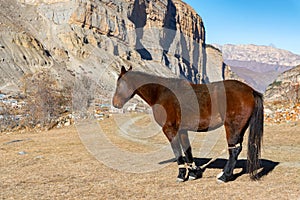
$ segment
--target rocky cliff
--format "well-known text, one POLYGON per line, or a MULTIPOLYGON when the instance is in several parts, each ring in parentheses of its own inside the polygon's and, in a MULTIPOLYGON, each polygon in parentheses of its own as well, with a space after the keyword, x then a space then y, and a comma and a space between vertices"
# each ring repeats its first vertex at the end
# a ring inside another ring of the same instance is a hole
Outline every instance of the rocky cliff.
POLYGON ((265 93, 265 118, 267 123, 296 122, 300 120, 300 65, 279 75, 278 78, 271 84, 270 84, 265 93))
POLYGON ((205 30, 202 18, 189 6, 180 0, 155 0, 151 1, 143 0, 103 0, 99 1, 87 0, 0 0, 1 7, 0 18, 0 60, 1 64, 0 71, 0 90, 6 90, 17 89, 22 84, 18 81, 25 74, 34 72, 44 68, 50 69, 60 82, 71 81, 75 77, 84 75, 93 79, 108 90, 113 90, 116 77, 121 65, 130 66, 137 70, 145 71, 163 76, 171 76, 184 77, 194 82, 199 82, 209 75, 205 72, 211 73, 212 80, 222 79, 222 58, 215 49, 205 50, 205 30), (217 62, 213 65, 205 65, 218 56, 217 62), (220 71, 215 74, 211 71, 220 71))
POLYGON ((293 68, 279 75, 273 83, 269 85, 266 91, 265 96, 269 102, 288 102, 294 104, 300 103, 300 65, 298 66, 293 68))

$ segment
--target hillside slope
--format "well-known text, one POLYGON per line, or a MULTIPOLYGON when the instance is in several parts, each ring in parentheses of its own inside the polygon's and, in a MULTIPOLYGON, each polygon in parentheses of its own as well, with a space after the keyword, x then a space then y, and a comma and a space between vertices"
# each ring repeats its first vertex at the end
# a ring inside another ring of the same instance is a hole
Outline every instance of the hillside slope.
POLYGON ((294 104, 300 103, 300 65, 297 66, 279 75, 273 83, 269 85, 266 91, 265 95, 267 100, 273 102, 271 101, 282 102, 288 102, 294 104))

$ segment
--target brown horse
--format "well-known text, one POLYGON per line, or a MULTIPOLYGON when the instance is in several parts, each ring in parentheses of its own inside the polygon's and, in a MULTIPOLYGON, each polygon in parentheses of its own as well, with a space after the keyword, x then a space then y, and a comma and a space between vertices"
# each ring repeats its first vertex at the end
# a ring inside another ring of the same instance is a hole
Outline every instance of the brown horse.
POLYGON ((226 182, 233 179, 233 172, 238 156, 242 149, 243 137, 247 128, 250 127, 250 131, 248 141, 248 149, 247 164, 251 179, 257 179, 257 170, 260 166, 259 160, 263 133, 263 100, 262 95, 243 83, 235 80, 229 80, 217 82, 209 84, 193 84, 183 79, 169 78, 159 77, 140 72, 132 71, 131 67, 128 71, 123 66, 117 82, 117 87, 113 99, 113 105, 117 108, 122 108, 125 103, 132 98, 136 93, 152 107, 154 117, 157 123, 161 126, 164 133, 170 142, 179 167, 178 181, 192 180, 202 177, 202 169, 195 165, 188 136, 187 131, 192 131, 203 132, 215 129, 223 125, 225 126, 227 143, 228 143, 229 158, 222 172, 218 177, 219 181, 226 182), (181 155, 183 150, 185 158, 181 155))

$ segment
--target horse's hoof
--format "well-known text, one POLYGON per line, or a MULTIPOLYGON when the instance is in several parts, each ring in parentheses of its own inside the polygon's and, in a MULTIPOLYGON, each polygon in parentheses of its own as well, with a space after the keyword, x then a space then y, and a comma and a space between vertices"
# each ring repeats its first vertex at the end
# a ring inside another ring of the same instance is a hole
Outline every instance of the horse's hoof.
POLYGON ((192 169, 194 168, 189 168, 188 176, 188 180, 194 180, 198 179, 202 177, 203 173, 202 169, 199 167, 195 167, 197 168, 192 169))
POLYGON ((220 184, 227 183, 223 181, 224 180, 217 179, 217 183, 220 184))
POLYGON ((177 178, 176 181, 177 183, 181 183, 185 181, 185 180, 181 178, 177 178))
POLYGON ((190 181, 196 180, 196 177, 192 176, 189 176, 188 179, 190 181))
POLYGON ((223 171, 221 172, 217 175, 217 179, 219 179, 222 175, 223 177, 224 172, 223 171))
POLYGON ((232 180, 233 177, 231 176, 226 176, 224 172, 222 172, 218 174, 217 177, 217 182, 220 183, 225 183, 232 180))
POLYGON ((186 181, 186 177, 187 169, 185 168, 179 168, 179 173, 177 177, 177 182, 182 182, 186 181))

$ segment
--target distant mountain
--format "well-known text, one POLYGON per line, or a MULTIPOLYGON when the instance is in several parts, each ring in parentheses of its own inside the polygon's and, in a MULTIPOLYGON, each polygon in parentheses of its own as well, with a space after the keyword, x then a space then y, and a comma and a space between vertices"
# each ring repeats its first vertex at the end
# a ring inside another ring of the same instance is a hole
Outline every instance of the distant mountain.
POLYGON ((270 84, 282 73, 300 64, 300 55, 294 54, 291 52, 284 50, 275 48, 271 46, 247 45, 231 45, 233 44, 220 45, 214 44, 214 46, 222 51, 223 58, 225 63, 231 67, 231 70, 253 87, 259 91, 264 92, 268 86, 270 84))
POLYGON ((237 45, 228 44, 224 45, 213 45, 222 51, 224 60, 227 61, 244 61, 262 63, 271 65, 288 66, 292 66, 294 67, 300 64, 300 55, 295 54, 289 51, 280 49, 270 46, 263 46, 250 44, 248 45, 237 45))
POLYGON ((230 69, 239 77, 236 79, 241 79, 252 87, 256 90, 262 93, 264 93, 269 84, 271 84, 280 74, 280 72, 274 71, 270 71, 266 73, 264 72, 258 72, 250 70, 246 68, 240 67, 236 67, 230 66, 230 69))

